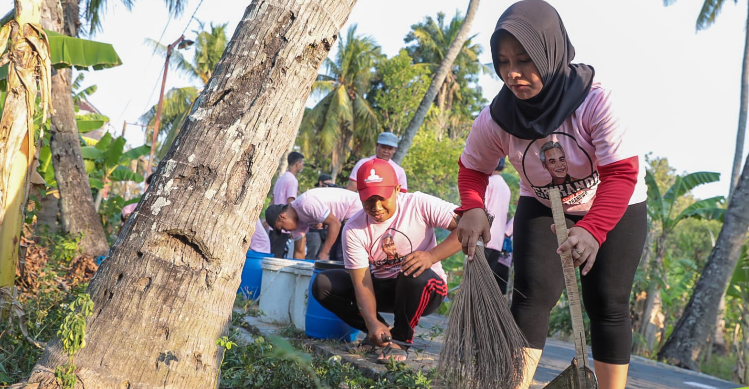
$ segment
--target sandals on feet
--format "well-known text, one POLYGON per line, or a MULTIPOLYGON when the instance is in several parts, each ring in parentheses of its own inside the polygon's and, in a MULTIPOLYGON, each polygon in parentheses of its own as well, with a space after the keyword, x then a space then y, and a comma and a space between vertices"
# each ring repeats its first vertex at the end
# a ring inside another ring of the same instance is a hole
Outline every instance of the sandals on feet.
POLYGON ((362 352, 362 351, 366 354, 371 354, 379 351, 379 347, 372 343, 365 334, 365 338, 355 345, 350 347, 349 350, 352 354, 357 354, 362 352))
POLYGON ((388 364, 393 357, 400 356, 406 357, 404 359, 396 362, 405 362, 408 357, 408 349, 393 348, 390 344, 382 350, 382 356, 385 358, 378 358, 377 361, 378 364, 388 364))

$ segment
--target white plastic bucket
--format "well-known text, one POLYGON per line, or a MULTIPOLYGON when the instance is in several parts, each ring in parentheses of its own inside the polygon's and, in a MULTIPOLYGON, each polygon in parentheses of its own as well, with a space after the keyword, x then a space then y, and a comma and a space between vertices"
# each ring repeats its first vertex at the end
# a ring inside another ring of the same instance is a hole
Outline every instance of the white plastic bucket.
POLYGON ((263 273, 259 301, 259 309, 265 313, 261 320, 277 323, 293 323, 299 330, 304 330, 305 316, 307 301, 307 289, 313 272, 314 264, 304 261, 273 258, 264 258, 261 263, 262 273, 263 273))

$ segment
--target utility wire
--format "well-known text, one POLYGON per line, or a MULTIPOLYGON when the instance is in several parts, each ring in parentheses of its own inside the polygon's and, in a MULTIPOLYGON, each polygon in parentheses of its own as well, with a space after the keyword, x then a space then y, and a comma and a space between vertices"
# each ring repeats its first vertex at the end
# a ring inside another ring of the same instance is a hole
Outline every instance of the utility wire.
POLYGON ((204 0, 200 0, 199 4, 198 5, 192 15, 190 19, 191 20, 188 20, 187 24, 183 30, 182 33, 183 36, 191 22, 194 18, 198 10, 202 4, 204 0))
MULTIPOLYGON (((162 66, 157 80, 154 84, 154 86, 147 100, 146 105, 143 109, 143 113, 147 111, 149 107, 149 103, 154 94, 156 89, 159 85, 159 80, 161 79, 165 65, 162 66)), ((204 0, 200 0, 200 1, 185 26, 185 27, 180 35, 184 35, 190 24, 195 17, 196 14, 200 8, 204 0)), ((172 19, 171 12, 169 17, 160 37, 158 42, 161 42, 172 19)), ((132 94, 131 96, 117 120, 118 123, 132 100, 132 94)), ((145 67, 147 69, 155 55, 157 47, 155 47, 150 58, 145 67)))

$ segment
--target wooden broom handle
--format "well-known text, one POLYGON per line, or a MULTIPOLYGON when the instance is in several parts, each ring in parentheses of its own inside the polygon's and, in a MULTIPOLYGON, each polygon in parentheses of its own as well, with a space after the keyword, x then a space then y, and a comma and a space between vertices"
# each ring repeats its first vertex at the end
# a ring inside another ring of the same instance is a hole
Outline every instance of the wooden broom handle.
MULTIPOLYGON (((582 314, 582 310, 571 250, 567 250, 561 254, 561 258, 565 282, 570 309, 576 356, 578 363, 578 374, 582 374, 579 382, 585 382, 585 369, 589 367, 587 355, 585 331, 582 314)), ((564 214, 560 193, 558 188, 550 188, 549 195, 556 232, 558 244, 560 245, 568 238, 568 231, 564 214)))

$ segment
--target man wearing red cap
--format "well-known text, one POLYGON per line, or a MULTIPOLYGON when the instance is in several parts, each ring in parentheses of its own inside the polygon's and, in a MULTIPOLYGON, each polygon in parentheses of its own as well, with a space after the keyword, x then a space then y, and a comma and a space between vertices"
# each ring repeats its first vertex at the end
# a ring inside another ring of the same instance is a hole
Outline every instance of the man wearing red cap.
POLYGON ((454 213, 455 205, 423 193, 400 193, 401 188, 395 171, 386 160, 373 159, 363 163, 357 173, 357 188, 363 209, 350 218, 343 230, 343 255, 346 270, 338 269, 324 271, 316 277, 312 287, 313 296, 324 307, 334 313, 351 326, 367 333, 362 346, 372 351, 376 346, 386 346, 378 358, 378 363, 387 363, 390 358, 400 362, 407 358, 407 350, 413 339, 414 330, 421 316, 430 314, 438 308, 447 293, 446 276, 440 261, 459 251, 461 247, 454 230, 457 226, 454 213), (450 235, 438 246, 434 230, 437 227, 450 230, 450 235), (392 329, 377 312, 394 312, 394 321, 392 329))

